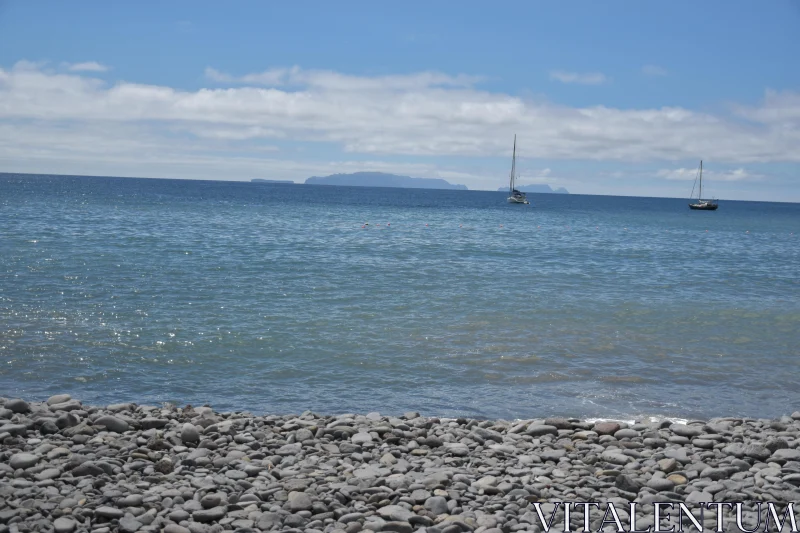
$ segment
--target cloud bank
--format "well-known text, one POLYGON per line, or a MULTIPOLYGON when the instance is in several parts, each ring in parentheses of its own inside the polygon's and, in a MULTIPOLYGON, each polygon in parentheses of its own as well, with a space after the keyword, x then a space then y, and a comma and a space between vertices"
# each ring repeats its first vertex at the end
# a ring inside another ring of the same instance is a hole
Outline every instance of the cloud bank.
MULTIPOLYGON (((23 159, 92 161, 99 157, 121 161, 146 158, 177 164, 204 158, 256 160, 268 152, 270 158, 293 157, 278 150, 281 143, 322 143, 339 152, 341 162, 350 156, 395 157, 509 157, 514 132, 524 157, 558 160, 638 162, 680 162, 702 158, 734 165, 779 162, 800 163, 800 93, 767 91, 758 106, 735 105, 725 114, 717 115, 676 107, 629 109, 601 106, 573 107, 479 89, 481 77, 427 72, 386 76, 360 76, 294 67, 236 76, 208 67, 205 76, 217 86, 195 90, 131 82, 108 83, 84 72, 54 73, 27 61, 0 71, 0 163, 23 159)), ((410 172, 399 163, 388 170, 410 172)), ((431 174, 435 165, 425 164, 431 174)))

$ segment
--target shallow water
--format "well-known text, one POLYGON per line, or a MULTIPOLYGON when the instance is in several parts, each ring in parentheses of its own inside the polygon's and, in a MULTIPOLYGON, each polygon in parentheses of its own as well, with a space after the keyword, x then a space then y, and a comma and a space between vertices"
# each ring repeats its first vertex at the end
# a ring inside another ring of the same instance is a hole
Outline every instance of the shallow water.
POLYGON ((718 212, 690 212, 685 200, 669 199, 530 194, 534 206, 508 205, 498 192, 412 190, 172 180, 0 175, 0 395, 37 399, 65 391, 88 403, 211 403, 216 409, 287 413, 309 409, 324 413, 416 410, 428 415, 514 418, 553 415, 626 418, 641 416, 781 416, 800 407, 800 250, 800 204, 722 201, 718 212))

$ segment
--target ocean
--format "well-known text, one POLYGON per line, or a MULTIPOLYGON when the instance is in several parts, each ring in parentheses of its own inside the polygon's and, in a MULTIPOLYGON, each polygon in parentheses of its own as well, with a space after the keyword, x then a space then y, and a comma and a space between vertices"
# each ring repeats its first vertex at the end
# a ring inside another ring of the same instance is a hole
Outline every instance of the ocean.
POLYGON ((208 404, 219 410, 285 414, 308 410, 324 414, 419 411, 422 415, 513 419, 550 416, 629 418, 653 416, 699 418, 722 416, 775 417, 800 410, 800 204, 721 201, 718 212, 689 211, 686 199, 530 194, 533 206, 508 205, 502 192, 373 188, 205 181, 0 174, 0 396, 40 400, 64 392, 87 403, 208 404))

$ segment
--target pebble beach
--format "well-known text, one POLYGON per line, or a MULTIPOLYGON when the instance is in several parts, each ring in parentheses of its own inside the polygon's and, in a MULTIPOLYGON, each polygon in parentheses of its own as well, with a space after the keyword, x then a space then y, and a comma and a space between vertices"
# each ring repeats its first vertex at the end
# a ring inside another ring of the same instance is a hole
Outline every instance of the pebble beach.
POLYGON ((634 518, 637 529, 653 528, 659 503, 671 505, 672 514, 660 513, 660 526, 695 525, 676 511, 682 503, 705 530, 715 531, 717 519, 725 520, 725 530, 773 530, 756 504, 773 505, 789 523, 788 503, 800 501, 800 411, 777 419, 722 418, 682 423, 666 420, 623 422, 554 418, 523 420, 491 420, 430 418, 413 413, 390 417, 376 413, 325 416, 309 412, 296 415, 254 415, 246 412, 220 413, 207 406, 85 405, 65 394, 40 402, 0 398, 0 532, 108 533, 120 532, 211 533, 272 531, 346 533, 387 531, 433 533, 539 531, 564 531, 564 502, 595 502, 597 507, 575 505, 569 515, 569 530, 618 531, 607 510, 610 505, 625 531, 634 518), (734 504, 713 507, 713 502, 741 502, 734 504))

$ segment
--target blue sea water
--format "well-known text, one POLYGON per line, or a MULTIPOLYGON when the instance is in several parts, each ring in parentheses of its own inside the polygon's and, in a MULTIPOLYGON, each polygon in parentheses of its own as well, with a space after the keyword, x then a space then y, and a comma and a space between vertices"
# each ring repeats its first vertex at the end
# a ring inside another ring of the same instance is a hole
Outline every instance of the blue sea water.
POLYGON ((14 175, 0 175, 0 396, 41 399, 64 391, 88 403, 209 404, 218 409, 276 413, 419 412, 427 415, 520 418, 555 415, 620 418, 643 416, 781 416, 800 407, 800 204, 722 201, 718 212, 689 211, 686 199, 530 194, 533 206, 509 205, 499 192, 367 188, 205 181, 14 175))

